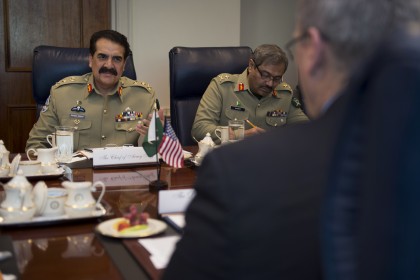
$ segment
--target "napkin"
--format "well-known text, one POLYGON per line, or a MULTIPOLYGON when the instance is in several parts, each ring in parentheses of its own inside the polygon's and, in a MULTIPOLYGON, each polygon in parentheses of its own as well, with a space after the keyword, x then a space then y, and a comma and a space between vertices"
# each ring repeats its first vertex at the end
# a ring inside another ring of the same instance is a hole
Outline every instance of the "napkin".
POLYGON ((168 236, 166 237, 151 238, 143 239, 139 239, 138 242, 151 254, 150 258, 152 262, 156 269, 162 269, 166 267, 175 249, 176 244, 179 240, 181 236, 168 236))
POLYGON ((184 150, 183 151, 184 159, 188 159, 192 157, 192 153, 188 151, 184 150))

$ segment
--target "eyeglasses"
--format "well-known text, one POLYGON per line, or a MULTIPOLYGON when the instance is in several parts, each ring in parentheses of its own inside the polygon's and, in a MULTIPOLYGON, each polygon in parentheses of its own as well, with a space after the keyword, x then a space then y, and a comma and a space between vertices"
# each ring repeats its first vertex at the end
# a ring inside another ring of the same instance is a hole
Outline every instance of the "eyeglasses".
POLYGON ((282 76, 275 76, 275 77, 270 74, 269 73, 265 71, 261 71, 258 66, 252 58, 252 60, 253 62, 255 67, 259 73, 262 80, 265 80, 263 81, 268 82, 273 81, 273 83, 277 84, 281 82, 282 80, 282 76))
POLYGON ((294 56, 293 54, 294 50, 293 47, 300 41, 304 39, 306 39, 309 34, 306 32, 303 33, 303 34, 297 37, 293 38, 287 43, 286 42, 285 48, 289 56, 292 61, 294 60, 294 56))
MULTIPOLYGON (((294 49, 293 49, 296 44, 297 43, 302 40, 303 40, 310 36, 309 35, 308 31, 303 32, 300 36, 293 38, 287 43, 286 42, 285 48, 289 56, 292 61, 294 60, 294 54, 293 56, 294 49)), ((323 33, 324 32, 319 31, 320 33, 321 39, 326 42, 328 42, 330 41, 328 36, 323 33)))

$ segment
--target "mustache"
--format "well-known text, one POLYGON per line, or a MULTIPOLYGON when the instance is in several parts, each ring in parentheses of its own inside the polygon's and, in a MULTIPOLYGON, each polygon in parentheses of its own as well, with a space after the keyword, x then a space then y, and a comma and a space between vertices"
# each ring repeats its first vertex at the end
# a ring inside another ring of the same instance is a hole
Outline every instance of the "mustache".
POLYGON ((265 91, 270 91, 270 92, 274 90, 274 88, 272 87, 265 86, 261 88, 265 91))
POLYGON ((102 67, 99 69, 99 73, 101 74, 104 73, 108 73, 113 75, 116 76, 117 76, 117 71, 113 68, 102 67))

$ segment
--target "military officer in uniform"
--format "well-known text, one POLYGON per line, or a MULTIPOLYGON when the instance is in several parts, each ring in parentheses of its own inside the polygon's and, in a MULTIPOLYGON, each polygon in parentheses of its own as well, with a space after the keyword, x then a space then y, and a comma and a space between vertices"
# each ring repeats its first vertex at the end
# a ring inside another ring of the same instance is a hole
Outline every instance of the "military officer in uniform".
POLYGON ((81 76, 67 77, 58 82, 51 88, 50 95, 45 104, 38 120, 30 132, 26 146, 26 150, 30 148, 50 147, 45 137, 54 132, 56 126, 69 126, 74 127, 74 151, 89 147, 102 147, 108 144, 114 144, 118 145, 129 144, 137 145, 140 134, 146 135, 147 127, 143 123, 149 123, 147 119, 152 110, 155 99, 155 93, 148 83, 135 81, 122 76, 126 60, 130 52, 130 46, 125 36, 113 30, 103 30, 93 34, 90 40, 90 51, 89 62, 92 72, 81 76))
POLYGON ((220 142, 214 132, 217 127, 228 125, 228 121, 236 119, 245 121, 245 137, 268 130, 272 128, 295 123, 309 121, 301 109, 298 99, 293 97, 293 92, 290 86, 283 81, 283 76, 287 69, 288 63, 287 57, 283 50, 276 45, 265 44, 256 48, 249 61, 249 65, 242 74, 231 74, 223 73, 212 79, 199 104, 192 129, 192 136, 199 141, 209 132, 216 143, 220 142))

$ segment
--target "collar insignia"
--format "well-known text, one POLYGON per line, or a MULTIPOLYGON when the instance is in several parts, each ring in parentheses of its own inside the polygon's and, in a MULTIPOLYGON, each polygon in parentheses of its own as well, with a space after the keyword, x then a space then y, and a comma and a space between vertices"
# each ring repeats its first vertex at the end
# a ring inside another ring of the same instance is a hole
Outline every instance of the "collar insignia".
POLYGON ((93 89, 92 85, 90 83, 88 84, 87 85, 88 92, 89 94, 92 93, 93 89))

